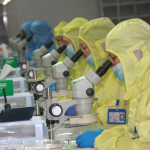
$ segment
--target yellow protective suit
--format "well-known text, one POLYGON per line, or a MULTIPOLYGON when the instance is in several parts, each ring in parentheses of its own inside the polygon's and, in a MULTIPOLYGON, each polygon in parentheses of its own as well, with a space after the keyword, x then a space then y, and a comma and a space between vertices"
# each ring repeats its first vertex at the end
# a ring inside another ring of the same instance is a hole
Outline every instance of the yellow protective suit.
POLYGON ((105 131, 95 139, 95 147, 101 150, 150 150, 150 77, 150 41, 149 43, 150 35, 150 26, 145 22, 139 19, 130 19, 120 23, 110 32, 106 38, 106 50, 116 55, 120 60, 123 68, 125 79, 125 83, 127 92, 124 95, 124 100, 129 101, 129 106, 128 125, 117 126, 105 131), (135 140, 131 139, 135 136, 134 129, 135 125, 137 129, 137 133, 140 138, 135 140))
MULTIPOLYGON (((63 36, 63 27, 65 27, 68 23, 65 21, 61 21, 54 29, 55 38, 57 36, 63 36)), ((60 58, 59 56, 58 62, 60 62, 64 60, 66 56, 67 55, 63 52, 62 51, 60 58)), ((58 46, 56 40, 55 41, 56 49, 58 49, 58 46)))
MULTIPOLYGON (((75 48, 75 52, 76 51, 81 48, 79 42, 78 35, 79 37, 79 29, 83 24, 87 22, 87 19, 81 18, 76 18, 74 19, 66 25, 63 29, 63 36, 66 36, 67 37, 72 41, 75 48)), ((82 70, 80 70, 78 69, 80 65, 82 65, 84 61, 85 60, 81 57, 76 63, 74 67, 73 68, 69 70, 70 76, 70 80, 68 84, 68 88, 70 91, 71 87, 71 80, 73 80, 81 76, 82 70)), ((71 98, 71 95, 69 95, 67 96, 57 97, 57 98, 59 101, 66 100, 71 98)))
MULTIPOLYGON (((89 20, 82 18, 79 17, 74 19, 66 25, 63 29, 63 35, 67 37, 72 41, 75 48, 75 52, 76 51, 79 49, 81 49, 81 46, 80 45, 78 35, 79 37, 79 28, 89 20)), ((72 68, 70 74, 71 72, 71 77, 73 80, 80 77, 80 76, 84 75, 83 72, 83 70, 80 70, 79 67, 80 66, 84 64, 85 62, 83 57, 81 57, 76 63, 76 65, 72 68)))
MULTIPOLYGON (((120 99, 121 101, 119 107, 123 108, 124 105, 123 96, 125 92, 125 84, 118 79, 115 75, 111 69, 104 75, 102 83, 99 84, 99 86, 95 87, 95 97, 98 97, 98 102, 93 103, 93 112, 95 113, 99 113, 97 116, 98 120, 104 127, 105 128, 110 128, 108 127, 112 126, 107 124, 107 112, 109 108, 113 108, 116 107, 116 99, 120 99), (114 89, 115 86, 115 91, 114 89)), ((95 67, 91 66, 87 64, 88 69, 92 68, 94 70, 98 69, 99 66, 107 59, 109 59, 108 55, 105 51, 105 39, 107 35, 114 27, 115 26, 109 18, 102 18, 96 19, 89 21, 80 28, 79 37, 82 40, 87 44, 92 54, 95 63, 95 67)))

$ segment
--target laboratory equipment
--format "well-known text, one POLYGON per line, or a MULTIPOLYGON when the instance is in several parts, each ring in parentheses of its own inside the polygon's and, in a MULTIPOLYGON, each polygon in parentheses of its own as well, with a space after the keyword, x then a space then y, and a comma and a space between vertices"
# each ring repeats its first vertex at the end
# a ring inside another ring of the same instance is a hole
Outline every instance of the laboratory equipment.
MULTIPOLYGON (((108 60, 106 60, 97 70, 95 73, 91 68, 85 75, 86 76, 84 76, 72 81, 71 83, 72 99, 59 102, 58 101, 58 100, 54 98, 52 100, 52 93, 50 88, 46 88, 46 113, 47 125, 49 128, 51 132, 53 131, 53 125, 56 123, 60 124, 64 123, 64 115, 66 111, 71 105, 75 105, 76 114, 77 116, 69 118, 69 123, 72 124, 76 124, 91 123, 97 121, 96 114, 91 114, 92 109, 92 105, 94 101, 94 85, 97 86, 103 80, 102 77, 110 68, 112 65, 112 63, 108 60)), ((49 136, 54 134, 52 133, 49 135, 49 136)), ((50 137, 53 138, 52 136, 50 137)))
POLYGON ((28 120, 32 118, 34 111, 34 107, 29 107, 15 108, 11 108, 11 106, 8 102, 6 97, 5 88, 3 88, 4 102, 5 102, 4 107, 5 108, 1 111, 0 116, 0 122, 8 122, 15 121, 28 120))
MULTIPOLYGON (((50 85, 54 83, 55 83, 56 90, 57 91, 53 93, 53 97, 60 96, 70 95, 70 91, 68 90, 69 74, 69 69, 72 69, 75 65, 75 63, 83 54, 84 53, 80 50, 78 50, 71 58, 67 57, 61 62, 56 64, 57 65, 53 65, 52 70, 52 74, 53 78, 46 78, 46 76, 42 78, 38 79, 37 78, 37 74, 38 76, 37 70, 34 70, 34 79, 30 79, 27 81, 29 85, 30 84, 34 84, 34 88, 33 93, 39 96, 41 96, 45 97, 45 93, 46 94, 44 89, 50 85)), ((49 71, 50 74, 51 72, 51 70, 47 70, 49 71)))
POLYGON ((28 48, 28 44, 32 38, 32 36, 27 37, 29 38, 24 39, 18 43, 17 44, 17 50, 20 62, 21 62, 25 59, 24 55, 25 57, 25 52, 26 52, 28 48))
POLYGON ((20 37, 22 35, 20 33, 18 34, 17 35, 13 37, 8 40, 9 46, 11 48, 13 48, 12 42, 16 39, 20 37))
MULTIPOLYGON (((38 74, 43 71, 44 71, 44 73, 47 77, 51 77, 52 71, 52 65, 56 64, 57 59, 59 58, 61 53, 63 52, 66 47, 66 45, 64 45, 62 46, 56 50, 53 49, 51 52, 52 53, 49 53, 43 56, 42 59, 42 66, 43 67, 34 69, 35 70, 37 71, 37 75, 38 74)), ((22 68, 25 68, 23 69, 27 71, 23 71, 26 72, 26 79, 28 80, 29 78, 33 78, 33 72, 33 67, 30 67, 30 64, 32 64, 28 61, 27 60, 26 64, 22 64, 22 68)))
POLYGON ((35 116, 31 118, 33 119, 22 121, 18 121, 10 122, 0 123, 0 144, 11 143, 17 143, 27 141, 45 140, 46 139, 45 122, 45 117, 35 116))
POLYGON ((17 53, 17 43, 18 43, 24 39, 25 37, 25 35, 21 35, 21 36, 17 38, 12 42, 13 50, 14 55, 18 54, 17 53))
POLYGON ((48 49, 53 45, 53 41, 50 41, 45 47, 44 45, 40 47, 40 49, 35 50, 33 53, 33 59, 35 63, 35 67, 38 68, 42 67, 42 58, 41 60, 42 56, 44 56, 47 52, 48 54, 48 49))
POLYGON ((17 77, 15 78, 5 78, 5 80, 13 80, 13 85, 14 93, 25 93, 27 90, 27 86, 26 79, 22 77, 17 77))
MULTIPOLYGON (((11 104, 11 108, 15 108, 26 107, 32 107, 34 104, 33 94, 32 94, 28 92, 24 93, 13 93, 15 94, 11 96, 7 96, 7 100, 9 104, 10 103, 11 104)), ((0 97, 0 111, 2 111, 4 107, 4 98, 2 97, 0 97)))

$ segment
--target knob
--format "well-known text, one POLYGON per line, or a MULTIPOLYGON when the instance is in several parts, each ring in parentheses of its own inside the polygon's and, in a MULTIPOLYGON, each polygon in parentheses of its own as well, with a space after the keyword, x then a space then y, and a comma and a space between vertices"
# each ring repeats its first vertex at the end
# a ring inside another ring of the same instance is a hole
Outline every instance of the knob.
POLYGON ((69 75, 69 71, 64 71, 63 73, 64 77, 68 77, 69 75))
POLYGON ((22 73, 21 76, 24 77, 25 77, 25 73, 22 73))
POLYGON ((88 88, 86 91, 86 94, 90 97, 94 96, 94 90, 92 88, 88 88))
POLYGON ((26 64, 22 64, 21 67, 24 71, 27 67, 27 65, 26 64))
POLYGON ((38 100, 39 97, 38 94, 34 94, 34 100, 38 100))
POLYGON ((61 116, 61 115, 63 111, 62 107, 59 105, 59 104, 56 103, 52 104, 49 108, 49 112, 52 116, 57 117, 61 116))
POLYGON ((31 78, 33 78, 33 70, 31 70, 28 72, 28 76, 31 78))
POLYGON ((56 61, 52 61, 51 64, 52 66, 56 64, 56 61))
POLYGON ((35 85, 35 89, 38 93, 39 91, 39 93, 44 91, 44 85, 41 83, 39 83, 35 85))

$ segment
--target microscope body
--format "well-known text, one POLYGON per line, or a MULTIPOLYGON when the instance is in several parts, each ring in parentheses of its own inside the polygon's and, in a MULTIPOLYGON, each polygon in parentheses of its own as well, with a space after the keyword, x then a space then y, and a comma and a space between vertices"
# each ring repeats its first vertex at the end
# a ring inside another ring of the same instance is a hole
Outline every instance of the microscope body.
POLYGON ((28 50, 28 43, 26 39, 24 39, 18 43, 17 44, 17 50, 19 57, 21 63, 25 58, 24 55, 25 57, 25 52, 29 51, 28 50))
POLYGON ((71 83, 72 99, 77 101, 77 105, 76 103, 75 108, 77 115, 80 115, 91 114, 92 109, 92 105, 94 101, 94 85, 97 86, 103 79, 96 74, 91 68, 85 75, 86 76, 83 76, 77 79, 72 81, 71 83))
POLYGON ((74 67, 75 63, 72 61, 71 61, 69 57, 66 57, 63 61, 58 63, 55 65, 53 65, 52 70, 52 75, 54 80, 56 80, 55 87, 56 85, 56 90, 67 90, 68 86, 69 76, 69 69, 72 69, 74 67))
POLYGON ((42 56, 46 54, 48 51, 48 50, 45 46, 41 46, 41 48, 34 51, 33 54, 33 59, 35 63, 35 67, 38 68, 42 67, 42 56))
POLYGON ((49 53, 43 56, 42 59, 42 68, 44 68, 44 74, 48 77, 50 77, 52 73, 52 67, 55 63, 56 64, 57 59, 61 56, 60 55, 57 51, 53 49, 51 52, 52 53, 49 53))
POLYGON ((8 40, 9 47, 12 48, 13 48, 13 44, 12 46, 14 40, 17 38, 15 36, 11 38, 8 40))
POLYGON ((18 44, 21 40, 19 37, 14 40, 12 42, 13 51, 16 52, 17 52, 17 42, 18 44))

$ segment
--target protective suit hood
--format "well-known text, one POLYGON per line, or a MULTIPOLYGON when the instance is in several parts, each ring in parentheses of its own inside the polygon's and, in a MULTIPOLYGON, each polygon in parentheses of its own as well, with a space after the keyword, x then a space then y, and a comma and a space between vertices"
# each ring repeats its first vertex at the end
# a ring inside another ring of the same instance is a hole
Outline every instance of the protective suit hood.
MULTIPOLYGON (((54 29, 55 38, 57 36, 63 36, 63 27, 65 27, 68 23, 65 21, 61 21, 54 29)), ((55 39, 55 43, 57 50, 58 48, 58 46, 56 41, 55 39)), ((62 58, 61 60, 63 60, 62 58)), ((64 53, 63 54, 64 56, 64 53)), ((59 61, 60 61, 60 60, 59 59, 59 61)))
POLYGON ((27 37, 31 36, 31 34, 30 30, 31 26, 34 21, 29 21, 29 22, 22 24, 21 29, 21 30, 25 30, 27 34, 27 37))
POLYGON ((41 20, 37 20, 39 21, 36 21, 32 24, 31 29, 30 29, 33 34, 34 34, 35 38, 35 42, 39 49, 42 45, 45 45, 52 39, 53 35, 51 32, 51 28, 52 28, 50 24, 48 22, 41 20), (43 34, 44 38, 41 37, 43 34))
POLYGON ((106 51, 110 52, 116 55, 120 60, 123 67, 124 74, 125 78, 125 81, 127 92, 124 98, 129 100, 131 96, 138 94, 139 88, 143 90, 146 86, 146 81, 149 79, 145 78, 146 74, 150 64, 149 57, 150 59, 150 48, 149 50, 150 44, 149 40, 150 38, 150 28, 148 24, 140 19, 131 19, 124 21, 119 24, 107 35, 106 42, 106 51))
POLYGON ((75 48, 75 51, 81 48, 81 46, 80 46, 78 37, 79 35, 79 28, 89 20, 82 18, 79 17, 74 19, 66 25, 63 29, 63 36, 66 36, 67 37, 72 41, 75 48))
POLYGON ((65 21, 61 21, 54 29, 55 36, 63 36, 63 27, 65 27, 68 23, 65 21))
POLYGON ((81 27, 80 28, 79 34, 79 38, 85 42, 88 46, 91 51, 95 64, 96 70, 104 61, 104 60, 108 59, 108 56, 105 50, 105 39, 107 35, 115 25, 112 22, 109 18, 107 18, 103 17, 105 18, 100 18, 89 21, 86 23, 81 27))

